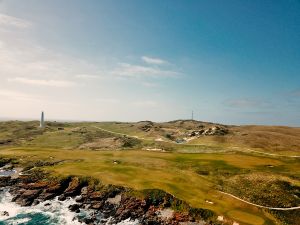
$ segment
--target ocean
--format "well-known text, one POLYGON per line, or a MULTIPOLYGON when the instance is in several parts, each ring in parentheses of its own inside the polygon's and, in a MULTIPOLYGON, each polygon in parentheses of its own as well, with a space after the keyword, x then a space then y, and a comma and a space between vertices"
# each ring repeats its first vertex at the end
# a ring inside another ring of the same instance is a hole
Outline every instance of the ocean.
MULTIPOLYGON (((28 207, 22 207, 11 201, 12 200, 12 196, 6 188, 0 190, 0 225, 71 225, 75 225, 86 224, 84 223, 80 223, 78 219, 90 215, 91 211, 85 211, 81 210, 77 213, 69 211, 68 207, 71 205, 76 203, 74 199, 70 198, 64 201, 59 201, 56 197, 55 199, 42 202, 37 205, 28 207)), ((119 225, 139 225, 138 221, 132 221, 128 219, 117 224, 119 225)), ((108 220, 104 220, 102 224, 108 224, 110 220, 109 218, 108 220)), ((96 215, 96 217, 101 217, 101 215, 96 215)), ((100 221, 102 218, 96 218, 100 221)))

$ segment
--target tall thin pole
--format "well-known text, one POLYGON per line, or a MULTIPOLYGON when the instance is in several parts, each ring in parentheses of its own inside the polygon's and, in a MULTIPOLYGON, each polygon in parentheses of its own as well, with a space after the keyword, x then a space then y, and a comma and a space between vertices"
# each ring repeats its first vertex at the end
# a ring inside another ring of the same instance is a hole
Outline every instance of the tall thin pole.
POLYGON ((193 111, 192 109, 192 120, 194 120, 194 116, 193 111))
POLYGON ((43 110, 41 114, 40 127, 43 128, 44 128, 44 114, 43 110))

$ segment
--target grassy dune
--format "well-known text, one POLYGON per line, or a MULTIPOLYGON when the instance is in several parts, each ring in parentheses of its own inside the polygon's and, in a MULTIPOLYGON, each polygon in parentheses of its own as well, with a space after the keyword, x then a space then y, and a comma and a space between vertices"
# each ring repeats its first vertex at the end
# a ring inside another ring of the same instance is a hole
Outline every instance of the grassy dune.
POLYGON ((207 136, 198 138, 191 141, 190 144, 200 144, 212 146, 232 147, 247 148, 265 151, 273 153, 286 154, 296 154, 300 155, 300 128, 283 127, 273 126, 235 126, 230 128, 229 134, 224 136, 207 136))
MULTIPOLYGON (((207 147, 232 148, 239 148, 261 150, 266 152, 291 155, 300 154, 300 128, 280 126, 258 126, 253 125, 249 126, 225 126, 229 131, 228 135, 220 136, 202 136, 192 140, 187 144, 194 145, 192 144, 203 145, 207 147)), ((146 122, 136 123, 103 122, 94 125, 108 130, 120 133, 151 139, 161 138, 166 140, 166 135, 169 133, 174 133, 179 136, 192 130, 198 130, 200 126, 210 127, 216 124, 195 121, 177 121, 162 123, 153 123, 154 128, 148 132, 145 132, 140 129, 146 122)))

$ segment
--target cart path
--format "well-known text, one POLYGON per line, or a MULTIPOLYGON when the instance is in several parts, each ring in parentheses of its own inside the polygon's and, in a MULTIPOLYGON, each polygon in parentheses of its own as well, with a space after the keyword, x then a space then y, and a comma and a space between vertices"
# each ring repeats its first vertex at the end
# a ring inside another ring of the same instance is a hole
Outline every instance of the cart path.
MULTIPOLYGON (((116 132, 109 130, 99 127, 95 126, 91 126, 93 127, 100 130, 113 134, 119 135, 121 136, 125 136, 138 139, 142 140, 157 141, 159 140, 157 140, 149 138, 145 138, 137 136, 134 136, 123 133, 116 132)), ((161 139, 159 141, 162 142, 173 143, 177 143, 175 142, 169 141, 161 139)))
POLYGON ((284 211, 295 210, 300 209, 300 206, 292 207, 285 208, 277 207, 269 207, 260 205, 253 203, 250 202, 242 199, 229 193, 224 192, 220 191, 219 192, 225 195, 227 195, 238 200, 243 202, 247 204, 248 204, 261 208, 269 209, 274 210, 279 210, 284 211))

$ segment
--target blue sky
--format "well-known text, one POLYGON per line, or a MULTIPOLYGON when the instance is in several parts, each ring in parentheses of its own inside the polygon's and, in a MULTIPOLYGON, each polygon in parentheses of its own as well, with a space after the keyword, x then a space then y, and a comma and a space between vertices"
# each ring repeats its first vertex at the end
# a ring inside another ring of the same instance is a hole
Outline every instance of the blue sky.
POLYGON ((166 121, 176 119, 190 119, 192 109, 196 119, 231 124, 272 124, 300 126, 300 0, 270 0, 186 1, 166 0, 162 1, 130 0, 126 1, 106 0, 50 0, 1 0, 0 5, 0 91, 1 117, 28 118, 38 118, 40 111, 45 109, 47 118, 57 119, 138 121, 143 120, 166 121))

